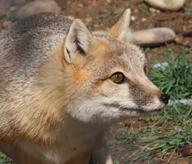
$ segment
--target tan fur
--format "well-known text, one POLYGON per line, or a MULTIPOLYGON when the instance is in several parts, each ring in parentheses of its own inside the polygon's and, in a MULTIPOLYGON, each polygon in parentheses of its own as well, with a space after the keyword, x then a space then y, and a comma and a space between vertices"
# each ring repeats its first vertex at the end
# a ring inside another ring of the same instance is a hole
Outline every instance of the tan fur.
POLYGON ((126 42, 131 41, 132 37, 131 39, 131 32, 129 28, 128 28, 130 24, 131 20, 131 11, 130 9, 126 9, 123 14, 119 20, 109 31, 109 33, 110 33, 116 38, 119 40, 126 42))
POLYGON ((135 46, 125 41, 122 36, 127 30, 128 22, 122 23, 126 17, 127 10, 118 24, 121 30, 114 35, 112 31, 116 28, 116 24, 110 32, 101 31, 91 33, 81 21, 77 19, 72 20, 62 16, 41 15, 27 18, 17 23, 8 29, 0 33, 0 108, 0 148, 12 158, 15 163, 22 164, 28 163, 47 164, 88 164, 91 158, 94 162, 98 161, 101 164, 112 164, 112 160, 104 140, 104 134, 111 125, 118 120, 132 116, 137 116, 145 112, 158 110, 165 105, 159 101, 160 92, 158 88, 149 81, 144 72, 145 58, 143 53, 135 46), (127 80, 120 84, 116 84, 109 79, 115 72, 122 72, 127 80))

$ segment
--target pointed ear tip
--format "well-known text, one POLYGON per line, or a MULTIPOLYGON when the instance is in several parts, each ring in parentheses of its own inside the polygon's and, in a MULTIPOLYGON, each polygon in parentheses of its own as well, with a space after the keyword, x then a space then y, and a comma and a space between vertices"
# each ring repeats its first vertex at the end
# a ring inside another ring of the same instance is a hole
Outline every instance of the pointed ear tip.
POLYGON ((127 9, 126 8, 124 12, 129 15, 131 14, 131 10, 132 9, 128 8, 127 9))
POLYGON ((128 17, 129 19, 131 16, 131 9, 129 8, 125 10, 123 14, 124 17, 128 17))
POLYGON ((79 19, 74 19, 72 23, 72 27, 83 29, 86 29, 86 31, 90 31, 89 30, 83 21, 79 19))

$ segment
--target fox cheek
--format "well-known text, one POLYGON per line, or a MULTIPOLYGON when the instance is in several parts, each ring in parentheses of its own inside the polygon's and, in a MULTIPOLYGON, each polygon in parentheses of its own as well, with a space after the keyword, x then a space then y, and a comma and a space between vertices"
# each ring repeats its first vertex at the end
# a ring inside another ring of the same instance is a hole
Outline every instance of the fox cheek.
POLYGON ((143 106, 147 105, 150 101, 150 97, 147 92, 143 90, 145 89, 143 89, 139 86, 136 85, 132 86, 128 89, 130 89, 130 93, 135 104, 139 106, 143 106))

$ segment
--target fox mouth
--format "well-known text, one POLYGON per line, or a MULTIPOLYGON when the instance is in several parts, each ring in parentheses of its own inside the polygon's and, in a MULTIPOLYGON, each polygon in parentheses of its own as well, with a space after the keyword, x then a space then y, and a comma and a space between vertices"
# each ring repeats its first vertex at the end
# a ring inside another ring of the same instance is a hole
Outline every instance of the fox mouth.
POLYGON ((134 109, 126 108, 120 108, 121 111, 126 112, 134 112, 138 115, 155 115, 160 113, 165 109, 161 108, 150 110, 148 111, 141 108, 134 109))
POLYGON ((141 107, 136 108, 132 108, 122 107, 121 105, 117 104, 104 104, 105 106, 110 107, 118 108, 119 110, 126 113, 126 112, 130 112, 136 115, 155 115, 160 113, 165 109, 163 108, 159 108, 150 110, 146 110, 141 107))

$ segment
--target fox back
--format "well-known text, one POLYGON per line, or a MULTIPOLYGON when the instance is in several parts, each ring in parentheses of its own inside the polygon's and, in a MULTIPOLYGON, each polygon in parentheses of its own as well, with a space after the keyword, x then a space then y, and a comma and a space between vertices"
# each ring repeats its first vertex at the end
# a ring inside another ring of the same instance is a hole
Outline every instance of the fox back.
MULTIPOLYGON (((5 30, 0 33, 0 80, 1 78, 0 87, 0 116, 1 114, 0 136, 5 135, 11 135, 20 131, 20 126, 24 127, 25 131, 34 131, 35 126, 39 121, 43 121, 45 123, 41 117, 48 115, 47 111, 37 111, 39 107, 37 103, 45 95, 41 95, 42 89, 38 90, 41 84, 40 79, 42 78, 40 74, 40 68, 47 62, 48 62, 53 54, 64 40, 65 35, 68 30, 70 25, 72 21, 64 17, 55 17, 50 15, 48 16, 36 16, 25 19, 15 24, 10 28, 5 30), (28 127, 29 120, 34 123, 32 127, 28 127), (31 109, 36 111, 36 113, 32 112, 31 109), (43 112, 43 115, 40 113, 43 112)), ((45 83, 49 83, 48 81, 45 83)))

